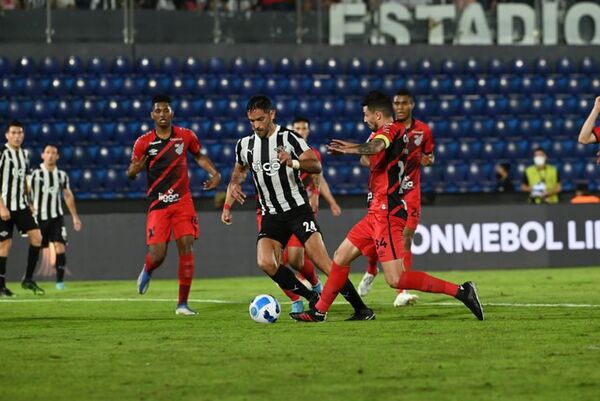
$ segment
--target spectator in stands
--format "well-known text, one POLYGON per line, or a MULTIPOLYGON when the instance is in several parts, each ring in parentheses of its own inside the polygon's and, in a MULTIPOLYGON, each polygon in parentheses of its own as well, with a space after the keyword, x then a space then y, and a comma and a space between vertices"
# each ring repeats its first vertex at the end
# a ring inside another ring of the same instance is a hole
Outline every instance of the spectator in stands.
POLYGON ((600 203, 600 197, 589 193, 588 186, 586 182, 581 182, 577 184, 576 189, 575 196, 571 199, 570 203, 574 204, 593 203, 600 203))
POLYGON ((257 10, 268 11, 291 11, 295 9, 295 3, 290 0, 258 0, 253 9, 257 10))
POLYGON ((0 10, 10 10, 21 9, 22 7, 20 0, 0 0, 0 10))
POLYGON ((499 192, 506 192, 506 193, 515 191, 514 185, 511 180, 510 173, 511 165, 508 163, 498 163, 495 168, 496 176, 497 180, 496 189, 499 192))
POLYGON ((547 156, 545 152, 542 148, 535 148, 533 158, 534 164, 526 168, 521 186, 521 191, 529 193, 529 202, 537 204, 547 203, 550 204, 555 204, 559 202, 558 194, 561 192, 561 186, 557 168, 547 163, 547 156))

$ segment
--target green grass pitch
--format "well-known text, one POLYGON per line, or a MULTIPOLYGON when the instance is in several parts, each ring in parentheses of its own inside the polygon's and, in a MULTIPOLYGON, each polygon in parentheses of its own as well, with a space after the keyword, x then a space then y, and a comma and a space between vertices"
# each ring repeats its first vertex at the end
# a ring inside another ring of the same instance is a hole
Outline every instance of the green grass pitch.
MULTIPOLYGON (((283 302, 284 297, 267 277, 194 280, 190 305, 201 313, 194 317, 174 315, 177 281, 154 280, 145 296, 136 295, 135 281, 91 282, 68 282, 67 291, 53 291, 51 283, 43 283, 48 290, 44 297, 27 294, 14 283, 8 284, 18 296, 10 300, 0 300, 0 401, 98 400, 210 400, 355 401, 388 400, 558 400, 598 400, 600 396, 600 268, 563 269, 444 272, 438 276, 453 281, 475 280, 486 311, 486 321, 480 323, 464 306, 443 295, 422 294, 418 305, 399 309, 391 306, 395 294, 379 276, 365 301, 378 312, 375 322, 345 322, 352 309, 342 301, 334 304, 325 324, 300 324, 287 319, 289 304, 284 302, 282 318, 274 325, 255 324, 248 315, 248 304, 255 295, 269 292, 283 302)), ((352 277, 357 285, 360 274, 352 277)))

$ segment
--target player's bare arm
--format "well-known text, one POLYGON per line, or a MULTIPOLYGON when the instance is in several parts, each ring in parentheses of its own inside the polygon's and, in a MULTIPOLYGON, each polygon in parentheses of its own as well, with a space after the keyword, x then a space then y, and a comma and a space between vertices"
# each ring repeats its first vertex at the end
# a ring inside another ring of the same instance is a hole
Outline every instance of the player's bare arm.
POLYGON ((221 175, 218 171, 209 157, 200 153, 195 158, 196 163, 209 174, 209 179, 203 183, 203 190, 209 190, 213 189, 217 187, 221 180, 221 175))
POLYGON ((317 174, 311 174, 311 178, 313 186, 313 191, 309 200, 309 203, 314 213, 318 212, 319 204, 319 200, 321 184, 322 173, 317 174))
POLYGON ((129 179, 134 179, 145 167, 147 159, 147 155, 143 155, 140 159, 133 158, 131 163, 130 164, 127 171, 127 175, 129 179))
POLYGON ((337 139, 333 139, 331 143, 327 147, 328 151, 333 154, 348 154, 369 155, 373 155, 378 153, 386 148, 386 144, 385 141, 379 138, 375 138, 370 141, 365 143, 357 144, 337 139))
POLYGON ((9 220, 11 216, 10 213, 10 212, 0 197, 0 218, 4 221, 5 221, 9 220))
POLYGON ((236 162, 231 177, 230 182, 227 188, 226 196, 222 213, 221 220, 224 224, 228 225, 232 224, 232 219, 231 208, 235 201, 241 204, 244 204, 246 197, 242 190, 241 185, 246 179, 248 172, 248 168, 237 163, 236 162))
POLYGON ((336 200, 330 190, 328 183, 325 178, 325 177, 321 175, 320 188, 320 192, 323 197, 329 205, 330 209, 334 217, 340 216, 342 211, 336 200))
POLYGON ((73 221, 73 227, 75 231, 81 231, 81 221, 76 210, 75 199, 73 192, 69 188, 65 188, 63 192, 63 196, 67 207, 72 217, 73 221))
POLYGON ((597 119, 600 113, 600 96, 595 99, 594 105, 588 117, 584 123, 580 131, 578 139, 579 143, 586 144, 596 143, 598 138, 593 134, 593 130, 596 124, 597 119))

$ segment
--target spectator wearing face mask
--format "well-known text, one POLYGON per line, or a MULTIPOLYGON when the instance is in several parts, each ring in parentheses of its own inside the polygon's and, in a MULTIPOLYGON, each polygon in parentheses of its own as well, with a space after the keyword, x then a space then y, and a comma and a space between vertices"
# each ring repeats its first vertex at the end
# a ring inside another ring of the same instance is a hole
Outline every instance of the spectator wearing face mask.
POLYGON ((561 186, 557 168, 547 163, 547 156, 545 152, 542 148, 535 148, 533 158, 534 164, 526 168, 521 186, 521 191, 529 193, 529 202, 537 204, 547 203, 550 204, 555 204, 559 202, 558 194, 561 192, 561 186))

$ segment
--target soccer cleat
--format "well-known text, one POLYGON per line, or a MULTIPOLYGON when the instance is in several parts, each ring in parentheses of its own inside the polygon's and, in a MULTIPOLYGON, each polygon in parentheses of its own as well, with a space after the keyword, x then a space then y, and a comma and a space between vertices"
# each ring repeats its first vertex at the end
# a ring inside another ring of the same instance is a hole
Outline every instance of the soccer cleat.
POLYGON ((314 291, 318 293, 319 294, 321 294, 323 289, 323 285, 320 280, 319 280, 316 285, 312 286, 312 291, 314 291))
POLYGON ((143 268, 137 279, 138 293, 141 294, 145 294, 148 290, 151 277, 151 274, 145 271, 145 269, 143 268))
POLYGON ((362 297, 366 296, 370 290, 373 282, 375 278, 375 276, 367 272, 366 272, 363 277, 358 287, 358 294, 362 297))
POLYGON ((304 305, 302 300, 300 300, 292 302, 291 312, 289 313, 300 313, 304 311, 304 305))
POLYGON ((477 291, 475 284, 469 281, 470 282, 466 282, 460 286, 456 298, 465 304, 471 311, 480 321, 484 320, 484 312, 478 296, 477 291))
POLYGON ((14 295, 12 291, 5 287, 4 288, 0 288, 0 298, 4 298, 4 297, 8 298, 9 297, 13 297, 14 295))
POLYGON ((354 321, 371 320, 375 320, 375 314, 373 310, 369 308, 365 308, 355 312, 350 318, 346 319, 346 321, 354 321))
POLYGON ((312 293, 311 297, 307 299, 309 303, 309 308, 311 309, 315 309, 315 306, 317 302, 318 302, 320 298, 320 294, 318 292, 314 291, 312 291, 312 293))
POLYGON ((55 287, 58 290, 63 290, 65 289, 65 285, 64 282, 56 282, 55 287))
POLYGON ((21 285, 23 289, 31 290, 36 295, 43 295, 46 293, 45 292, 42 288, 37 285, 35 281, 31 280, 25 280, 23 281, 22 281, 21 285))
POLYGON ((403 292, 398 293, 398 294, 393 303, 393 306, 397 307, 404 306, 408 306, 413 305, 418 301, 419 297, 418 295, 409 293, 405 290, 401 291, 403 292))
POLYGON ((186 304, 178 304, 175 313, 177 315, 186 315, 191 316, 199 314, 195 311, 189 308, 190 307, 186 304))
POLYGON ((305 312, 297 313, 290 313, 290 317, 294 320, 301 322, 324 322, 326 319, 326 313, 322 313, 313 308, 305 312))

